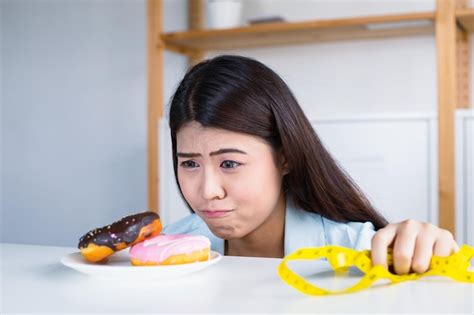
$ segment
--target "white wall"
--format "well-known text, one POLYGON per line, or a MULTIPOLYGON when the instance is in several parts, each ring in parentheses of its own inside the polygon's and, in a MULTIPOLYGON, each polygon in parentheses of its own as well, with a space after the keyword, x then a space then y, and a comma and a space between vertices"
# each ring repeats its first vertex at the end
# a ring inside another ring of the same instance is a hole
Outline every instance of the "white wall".
MULTIPOLYGON (((228 51, 234 53, 252 56, 270 66, 282 76, 294 92, 308 116, 314 118, 339 112, 349 113, 416 110, 432 110, 436 103, 436 76, 435 43, 434 35, 423 36, 370 40, 359 40, 264 48, 228 51)), ((414 11, 434 10, 434 1, 298 1, 300 6, 293 5, 287 1, 271 1, 245 2, 243 21, 260 14, 279 15, 290 21, 300 21, 309 19, 359 16, 374 14, 390 14, 414 11)), ((212 56, 222 52, 213 52, 212 56)))
MULTIPOLYGON (((3 102, 3 60, 2 56, 3 48, 3 24, 0 19, 0 122, 2 122, 2 125, 0 125, 0 227, 4 226, 2 223, 3 211, 3 126, 3 111, 4 107, 3 102)), ((0 17, 4 16, 3 15, 3 7, 0 3, 0 17)), ((0 232, 0 237, 2 235, 0 232)))
MULTIPOLYGON (((2 242, 12 242, 76 246, 80 236, 91 228, 108 223, 130 212, 144 210, 147 206, 146 121, 146 49, 145 2, 140 0, 88 1, 60 0, 1 0, 2 77, 3 99, 1 127, 2 131, 2 242)), ((184 10, 172 3, 165 23, 183 27, 184 16, 184 10)), ((185 58, 166 55, 167 69, 184 68, 185 58)), ((177 78, 167 73, 166 90, 168 94, 177 78)))

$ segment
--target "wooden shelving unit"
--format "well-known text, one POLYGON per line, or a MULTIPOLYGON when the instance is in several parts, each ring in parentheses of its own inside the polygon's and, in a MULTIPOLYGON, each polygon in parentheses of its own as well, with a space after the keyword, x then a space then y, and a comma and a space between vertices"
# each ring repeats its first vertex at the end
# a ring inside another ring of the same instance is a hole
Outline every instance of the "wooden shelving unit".
POLYGON ((456 10, 456 15, 457 21, 460 25, 461 28, 468 32, 474 32, 474 9, 470 8, 465 8, 467 9, 462 9, 456 10))
POLYGON ((179 53, 192 55, 197 51, 224 50, 239 48, 260 47, 282 45, 287 45, 339 40, 378 38, 427 34, 434 33, 434 26, 435 12, 430 12, 408 14, 364 17, 301 22, 295 23, 273 23, 220 30, 191 30, 191 31, 162 34, 161 39, 165 45, 166 49, 179 53))
POLYGON ((188 14, 190 29, 184 32, 162 33, 163 4, 161 0, 148 0, 148 76, 149 84, 148 95, 149 115, 148 119, 149 199, 149 210, 158 211, 158 121, 163 115, 163 52, 167 50, 188 56, 191 65, 203 59, 207 51, 226 50, 241 48, 298 45, 310 43, 341 40, 371 39, 393 37, 424 35, 435 35, 437 46, 439 137, 439 225, 455 233, 455 191, 454 112, 456 108, 470 107, 469 42, 468 32, 474 32, 474 9, 467 8, 467 0, 437 0, 436 10, 432 12, 419 12, 400 14, 308 21, 293 23, 274 23, 219 30, 204 30, 204 0, 188 0, 188 14))

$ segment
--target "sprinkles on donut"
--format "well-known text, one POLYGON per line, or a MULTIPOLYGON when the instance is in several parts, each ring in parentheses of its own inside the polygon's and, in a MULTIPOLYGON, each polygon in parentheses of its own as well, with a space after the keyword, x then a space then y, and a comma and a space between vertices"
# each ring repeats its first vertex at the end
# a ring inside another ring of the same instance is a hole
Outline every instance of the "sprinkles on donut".
POLYGON ((159 234, 163 228, 158 214, 150 211, 145 211, 140 213, 129 215, 111 224, 98 228, 93 229, 82 236, 79 241, 78 247, 87 261, 92 262, 100 262, 117 251, 124 249, 159 234))

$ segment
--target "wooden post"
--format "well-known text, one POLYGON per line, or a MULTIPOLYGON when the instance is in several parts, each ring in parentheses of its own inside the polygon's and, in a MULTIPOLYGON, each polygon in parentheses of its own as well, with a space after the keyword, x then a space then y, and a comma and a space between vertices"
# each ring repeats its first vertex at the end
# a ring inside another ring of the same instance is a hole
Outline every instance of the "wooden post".
MULTIPOLYGON (((471 106, 470 89, 470 43, 468 31, 464 29, 457 27, 456 38, 456 60, 457 66, 456 70, 457 78, 457 91, 458 95, 457 102, 457 108, 467 108, 471 106)), ((468 6, 468 0, 456 0, 456 9, 466 9, 468 6)))
POLYGON ((470 45, 469 34, 464 30, 458 28, 456 36, 456 60, 457 66, 456 70, 457 80, 457 91, 458 95, 457 100, 457 108, 469 108, 471 103, 470 92, 470 45))
POLYGON ((438 154, 439 172, 438 176, 439 188, 439 226, 450 231, 455 235, 455 125, 455 109, 457 105, 456 50, 456 26, 455 7, 456 5, 454 0, 437 0, 436 22, 436 34, 438 77, 438 134, 439 140, 438 154))
POLYGON ((158 152, 159 144, 158 123, 163 114, 163 64, 164 46, 161 42, 159 37, 162 31, 162 13, 163 5, 162 0, 147 0, 147 59, 148 63, 147 68, 148 84, 147 88, 148 102, 148 198, 148 206, 149 210, 159 213, 158 209, 159 201, 159 156, 158 152))
MULTIPOLYGON (((205 28, 205 5, 204 0, 188 0, 188 26, 189 30, 200 30, 205 28)), ((198 51, 190 57, 188 62, 189 68, 201 61, 205 58, 205 53, 201 51, 198 51)))

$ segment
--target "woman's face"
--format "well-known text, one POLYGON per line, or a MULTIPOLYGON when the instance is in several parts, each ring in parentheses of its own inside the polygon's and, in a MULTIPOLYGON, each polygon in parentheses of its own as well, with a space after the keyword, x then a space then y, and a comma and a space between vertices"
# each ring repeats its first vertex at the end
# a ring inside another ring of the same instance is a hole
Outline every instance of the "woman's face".
POLYGON ((284 174, 283 169, 278 164, 274 149, 263 140, 254 136, 219 129, 205 128, 197 122, 190 122, 180 129, 177 134, 178 180, 183 194, 186 200, 192 208, 206 223, 215 235, 224 239, 232 239, 241 238, 258 229, 269 217, 276 208, 282 193, 282 178, 284 174))

